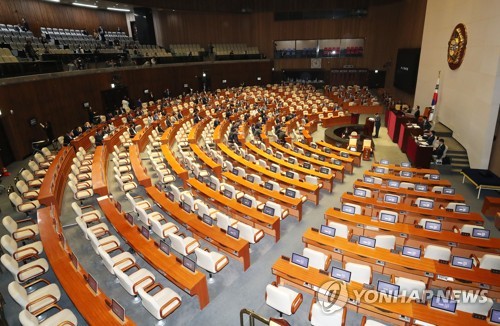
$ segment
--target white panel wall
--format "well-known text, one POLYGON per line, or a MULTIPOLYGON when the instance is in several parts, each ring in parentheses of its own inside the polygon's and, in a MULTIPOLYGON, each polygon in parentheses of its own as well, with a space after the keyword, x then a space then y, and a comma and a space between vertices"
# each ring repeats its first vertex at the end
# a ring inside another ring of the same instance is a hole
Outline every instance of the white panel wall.
POLYGON ((498 92, 498 81, 500 77, 500 0, 428 0, 426 13, 422 46, 415 98, 415 104, 424 107, 430 106, 435 85, 439 70, 441 74, 438 108, 438 120, 453 131, 453 137, 459 141, 468 151, 471 168, 487 168, 488 166, 500 99, 498 92), (461 67, 454 71, 449 69, 446 58, 447 46, 452 30, 458 23, 462 23, 467 27, 468 41, 465 57, 461 67))

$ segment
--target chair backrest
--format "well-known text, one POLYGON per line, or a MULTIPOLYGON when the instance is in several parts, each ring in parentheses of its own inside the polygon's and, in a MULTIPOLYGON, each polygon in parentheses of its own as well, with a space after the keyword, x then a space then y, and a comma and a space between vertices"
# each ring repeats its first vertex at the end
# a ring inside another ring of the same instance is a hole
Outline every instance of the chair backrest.
POLYGON ((19 319, 20 323, 24 326, 35 326, 40 325, 36 316, 35 316, 27 310, 25 309, 23 309, 19 314, 19 319))
POLYGON ((257 206, 257 202, 256 198, 248 194, 244 194, 244 196, 242 197, 249 199, 251 202, 251 206, 252 208, 256 208, 257 206))
POLYGON ((12 204, 16 206, 21 205, 23 201, 21 197, 15 192, 13 192, 9 194, 9 198, 12 204))
POLYGON ((17 281, 17 274, 19 270, 19 265, 17 261, 11 256, 8 254, 3 254, 0 258, 0 260, 6 269, 13 274, 14 277, 17 281))
POLYGON ((418 197, 415 201, 415 203, 418 207, 419 206, 421 201, 432 201, 434 204, 434 200, 427 198, 422 197, 418 197))
POLYGON ((144 209, 139 206, 135 206, 135 209, 139 216, 139 218, 141 221, 143 223, 149 226, 151 225, 151 222, 148 216, 148 215, 144 209))
POLYGON ((18 225, 16 221, 10 216, 6 215, 2 220, 2 223, 5 228, 11 234, 17 230, 18 229, 18 225))
POLYGON ((481 295, 480 298, 482 299, 472 299, 469 295, 468 291, 461 291, 460 293, 456 294, 455 298, 458 301, 456 309, 467 313, 488 316, 491 309, 494 303, 492 299, 481 295))
POLYGON ((238 176, 243 177, 247 176, 246 175, 246 173, 245 169, 244 169, 241 167, 235 167, 235 168, 238 172, 238 176))
POLYGON ((295 298, 290 295, 290 291, 281 288, 281 286, 278 287, 271 284, 266 285, 266 303, 272 307, 285 314, 290 315, 292 314, 292 305, 295 298))
POLYGON ((349 234, 349 230, 347 226, 343 224, 331 221, 328 221, 328 226, 335 228, 335 236, 336 236, 347 239, 349 234))
POLYGON ((18 189, 21 194, 29 191, 29 189, 27 185, 24 180, 20 180, 16 182, 16 188, 18 189))
POLYGON ((380 184, 378 185, 382 184, 383 180, 382 178, 378 177, 373 177, 374 181, 374 184, 380 184))
POLYGON ((449 202, 445 208, 448 209, 455 210, 456 206, 465 205, 464 203, 454 202, 449 202))
POLYGON ((44 163, 46 161, 44 157, 44 156, 39 153, 35 153, 34 155, 34 159, 40 164, 40 163, 44 163))
POLYGON ((276 182, 272 180, 271 180, 267 181, 267 182, 272 185, 272 190, 275 191, 280 191, 281 187, 280 187, 279 183, 276 182))
POLYGON ((415 189, 415 185, 414 183, 406 182, 401 182, 399 187, 404 189, 408 189, 410 188, 415 189))
POLYGON ((216 185, 216 189, 214 190, 219 191, 220 191, 220 183, 219 179, 215 176, 214 175, 210 175, 210 181, 216 185))
POLYGON ((308 183, 315 185, 318 185, 319 184, 319 180, 316 176, 306 175, 305 177, 305 181, 308 183))
POLYGON ((249 174, 246 176, 252 176, 253 178, 253 183, 256 184, 261 184, 262 182, 262 180, 260 176, 255 174, 249 174))
POLYGON ((351 272, 351 281, 357 282, 363 284, 371 284, 371 280, 372 276, 371 267, 367 265, 359 264, 349 262, 345 264, 345 268, 346 270, 351 272))
POLYGON ((323 270, 329 266, 324 266, 328 259, 328 256, 325 254, 321 252, 308 248, 304 248, 303 251, 303 256, 309 258, 309 266, 313 267, 317 269, 321 269, 323 270))
POLYGON ((231 161, 227 160, 225 162, 226 168, 228 171, 232 171, 233 169, 233 165, 231 161))
POLYGON ((493 270, 491 269, 500 270, 500 257, 499 255, 489 254, 484 254, 483 256, 479 258, 479 268, 487 270, 493 270))
POLYGON ((464 224, 460 229, 460 233, 465 233, 472 234, 473 230, 473 229, 477 228, 478 229, 484 229, 484 227, 475 225, 468 224, 464 224))
POLYGON ((35 172, 39 170, 40 170, 40 168, 36 162, 31 160, 28 163, 28 165, 31 170, 31 171, 35 172))
POLYGON ((414 299, 421 299, 423 296, 423 292, 426 288, 426 284, 420 280, 416 280, 403 277, 395 277, 395 284, 400 286, 400 289, 399 294, 402 296, 407 296, 411 293, 413 298, 413 293, 417 293, 419 295, 414 299))
POLYGON ((78 167, 81 167, 81 164, 77 157, 74 157, 72 160, 74 164, 78 167))
POLYGON ((74 194, 78 192, 76 191, 78 191, 76 186, 74 182, 70 180, 69 179, 68 184, 70 188, 74 194))
POLYGON ((270 166, 270 168, 275 169, 276 173, 280 173, 281 171, 280 166, 278 164, 272 163, 270 166))
POLYGON ((210 216, 210 211, 209 207, 205 203, 200 201, 200 202, 197 203, 198 208, 197 213, 198 216, 203 217, 204 213, 205 214, 209 216, 210 216))
POLYGON ((192 194, 187 191, 182 192, 182 193, 180 197, 181 201, 185 202, 185 203, 189 204, 189 205, 194 212, 195 208, 195 201, 192 195, 192 194))
POLYGON ((43 147, 41 150, 42 154, 46 157, 48 157, 52 155, 51 151, 46 147, 43 147))
POLYGON ((0 240, 1 245, 11 256, 18 248, 17 242, 11 237, 12 236, 7 235, 3 235, 0 240))
POLYGON ((282 209, 281 205, 275 202, 269 201, 267 201, 265 205, 269 207, 274 209, 274 216, 281 218, 282 218, 282 209))
POLYGON ((34 180, 34 176, 32 175, 30 171, 26 170, 23 170, 21 173, 21 175, 26 182, 28 182, 34 180))
POLYGON ((175 185, 171 184, 170 185, 172 194, 174 195, 174 201, 176 202, 180 202, 181 200, 181 193, 179 189, 175 185))
POLYGON ((431 191, 435 193, 437 192, 441 192, 442 194, 444 187, 442 186, 434 186, 431 191))
POLYGON ((395 248, 396 241, 396 237, 393 235, 377 235, 376 237, 375 235, 376 243, 376 247, 382 248, 390 250, 395 248))
POLYGON ((433 245, 427 245, 426 249, 425 247, 424 258, 435 260, 440 260, 449 261, 450 259, 451 253, 450 249, 445 247, 433 245))
POLYGON ((225 214, 221 212, 216 212, 217 226, 222 229, 224 230, 228 230, 227 229, 230 224, 230 217, 225 214))
POLYGON ((185 249, 182 237, 176 234, 172 233, 171 233, 167 236, 170 238, 171 242, 171 247, 176 251, 182 254, 183 253, 185 252, 185 249))
POLYGON ((222 184, 224 187, 224 193, 226 190, 231 192, 231 199, 234 199, 236 194, 236 191, 234 186, 224 183, 222 184))
POLYGON ((110 273, 114 275, 115 273, 113 267, 114 263, 110 255, 106 251, 103 247, 99 247, 98 250, 98 252, 100 256, 102 259, 104 265, 108 270, 110 273))

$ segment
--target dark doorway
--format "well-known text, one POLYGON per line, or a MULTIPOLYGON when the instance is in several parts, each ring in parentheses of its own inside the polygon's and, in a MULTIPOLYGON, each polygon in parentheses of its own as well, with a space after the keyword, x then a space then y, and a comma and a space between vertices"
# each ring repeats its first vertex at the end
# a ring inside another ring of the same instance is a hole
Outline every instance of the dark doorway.
POLYGON ((6 134, 4 128, 1 117, 0 118, 0 159, 4 166, 6 166, 14 161, 14 157, 6 134))
POLYGON ((103 106, 104 109, 106 113, 112 111, 117 108, 121 106, 121 102, 126 95, 128 98, 128 88, 126 87, 117 87, 110 89, 101 91, 101 95, 103 106))

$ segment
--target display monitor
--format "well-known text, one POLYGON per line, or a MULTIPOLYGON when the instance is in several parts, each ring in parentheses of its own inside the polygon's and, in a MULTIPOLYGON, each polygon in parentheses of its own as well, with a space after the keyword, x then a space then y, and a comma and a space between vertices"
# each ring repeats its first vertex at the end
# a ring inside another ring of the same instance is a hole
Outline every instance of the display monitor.
POLYGON ((433 231, 440 232, 442 227, 441 223, 439 222, 430 221, 426 221, 424 227, 424 229, 431 231, 433 231))
POLYGON ((458 213, 469 213, 470 211, 470 206, 466 205, 456 205, 455 208, 455 212, 458 213))
POLYGON ((380 280, 378 280, 377 285, 377 291, 388 295, 396 297, 399 295, 400 287, 399 285, 394 284, 380 280))
POLYGON ((473 265, 473 259, 459 256, 452 256, 451 263, 452 266, 457 267, 468 269, 472 269, 473 265))
POLYGON ((174 200, 175 198, 173 193, 172 192, 168 192, 166 195, 169 200, 173 202, 174 202, 174 200))
POLYGON ((431 200, 420 199, 418 207, 421 208, 429 209, 433 209, 434 205, 434 202, 431 200))
POLYGON ((213 222, 213 220, 209 215, 205 214, 203 214, 202 219, 202 221, 206 224, 210 226, 212 226, 213 222))
POLYGON ((235 168, 233 168, 231 172, 235 175, 238 176, 239 175, 239 171, 235 168))
POLYGON ((271 155, 272 153, 271 149, 267 148, 269 149, 266 149, 266 153, 271 155))
POLYGON ((134 224, 134 218, 131 213, 126 213, 125 216, 126 219, 129 224, 133 226, 134 224))
POLYGON ((443 194, 450 195, 454 195, 455 193, 455 188, 449 187, 444 187, 443 190, 443 194))
POLYGON ((344 214, 345 213, 349 214, 354 215, 355 213, 356 208, 354 206, 346 204, 343 204, 341 210, 344 214))
POLYGON ((376 167, 374 170, 375 174, 376 173, 384 174, 385 173, 385 169, 380 167, 376 167))
POLYGON ((294 177, 294 173, 291 171, 286 171, 286 172, 285 174, 287 178, 289 178, 293 179, 294 177))
POLYGON ((283 156, 283 154, 278 152, 278 154, 277 152, 275 156, 277 157, 275 158, 281 159, 283 156))
POLYGON ((299 148, 295 147, 294 146, 293 150, 296 154, 297 153, 299 152, 299 148))
POLYGON ((155 185, 159 192, 160 191, 161 193, 162 189, 162 186, 160 182, 157 182, 155 185))
POLYGON ((315 149, 317 148, 317 144, 313 143, 311 143, 310 146, 311 147, 315 149))
POLYGON ((342 164, 340 160, 336 159, 333 161, 334 166, 335 165, 340 166, 342 164))
POLYGON ((334 267, 332 267, 331 273, 331 277, 336 279, 341 280, 347 283, 349 283, 351 278, 351 272, 340 268, 334 267))
POLYGON ((274 216, 275 210, 275 209, 269 206, 265 205, 263 209, 263 213, 271 216, 274 216))
POLYGON ((320 161, 325 162, 326 161, 326 157, 322 155, 321 154, 318 158, 320 161))
POLYGON ((320 173, 327 174, 331 173, 330 172, 329 168, 325 167, 320 167, 320 173))
POLYGON ((227 234, 232 237, 236 239, 239 239, 239 235, 240 231, 237 229, 231 226, 228 226, 227 230, 227 234))
POLYGON ((405 177, 409 178, 413 177, 413 173, 409 171, 401 171, 401 174, 399 174, 403 177, 405 177))
POLYGON ((183 256, 182 265, 190 271, 194 273, 196 272, 196 263, 192 260, 189 258, 185 256, 183 256))
POLYGON ((398 181, 393 180, 389 180, 388 183, 388 187, 395 188, 399 188, 400 184, 400 182, 398 181))
POLYGON ((374 182, 374 178, 369 176, 364 176, 363 179, 364 182, 367 183, 373 184, 374 182))
POLYGON ((430 180, 440 180, 440 175, 438 174, 430 174, 429 177, 430 180))
POLYGON ((397 216, 396 214, 392 214, 384 212, 382 212, 379 217, 379 220, 383 222, 395 224, 397 220, 397 216))
POLYGON ((187 212, 187 213, 191 213, 191 207, 188 203, 184 202, 182 202, 182 206, 183 210, 187 212))
POLYGON ((215 190, 213 191, 217 191, 217 186, 214 182, 210 181, 208 185, 210 189, 215 190))
POLYGON ((344 158, 349 158, 349 154, 346 152, 340 152, 340 156, 344 158))
POLYGON ((142 226, 141 229, 141 233, 145 238, 149 240, 150 236, 150 232, 148 227, 146 226, 142 226))
POLYGON ((326 147, 325 146, 323 150, 325 150, 323 151, 329 154, 333 153, 332 152, 332 150, 330 148, 326 147))
POLYGON ((419 259, 421 256, 421 249, 419 248, 408 246, 403 246, 402 255, 407 257, 419 259))
POLYGON ((311 163, 307 162, 304 162, 303 165, 303 167, 307 169, 311 169, 311 163))
POLYGON ((292 198, 295 198, 296 194, 296 190, 287 188, 285 191, 285 195, 292 198))
POLYGON ((385 159, 382 159, 380 162, 380 164, 385 165, 389 165, 389 161, 385 159))
POLYGON ((311 157, 312 154, 310 153, 312 152, 306 151, 305 154, 306 157, 311 157))
POLYGON ((295 161, 293 157, 289 157, 288 159, 288 163, 293 164, 295 164, 295 161))
POLYGON ((204 178, 200 173, 197 177, 197 180, 202 183, 204 183, 204 178))
POLYGON ((437 309, 453 313, 455 313, 457 304, 457 301, 450 299, 445 298, 436 296, 433 296, 431 300, 431 307, 437 309))
POLYGON ((384 202, 388 203, 392 203, 395 204, 399 202, 399 196, 396 195, 386 194, 384 196, 384 202))
POLYGON ((118 212, 122 212, 122 210, 120 202, 116 201, 115 202, 115 206, 118 211, 118 212))
POLYGON ((295 253, 292 253, 292 255, 291 262, 304 268, 308 268, 309 260, 310 259, 306 257, 295 253))
POLYGON ((363 198, 367 196, 367 191, 365 189, 355 188, 354 191, 354 195, 359 197, 363 197, 363 198))
POLYGON ((248 207, 252 207, 252 200, 246 197, 242 197, 241 200, 241 204, 248 207))
POLYGON ((494 309, 492 309, 491 312, 490 320, 491 322, 496 324, 500 324, 500 310, 494 309))
POLYGON ((474 228, 473 227, 471 236, 476 238, 480 238, 487 239, 490 237, 490 230, 481 228, 474 228))
POLYGON ((223 195, 228 198, 231 199, 232 199, 232 192, 229 190, 228 189, 224 189, 223 191, 223 195))
POLYGON ((247 175, 246 177, 247 181, 251 182, 252 184, 254 181, 254 176, 250 175, 247 175))
POLYGON ((273 185, 271 183, 267 182, 265 182, 264 186, 267 190, 271 190, 272 192, 273 188, 273 185))
POLYGON ((275 173, 277 171, 277 167, 273 165, 270 166, 270 171, 275 173))
POLYGON ((166 239, 161 239, 159 245, 160 250, 165 253, 165 254, 170 255, 170 246, 167 244, 166 239))
POLYGON ((415 190, 421 192, 427 192, 428 190, 428 186, 424 184, 419 184, 415 185, 415 190))
POLYGON ((411 168, 411 163, 409 162, 403 162, 402 161, 401 166, 407 168, 411 168))
POLYGON ((78 260, 75 254, 71 252, 69 253, 69 257, 72 263, 76 270, 77 268, 78 270, 78 260))
POLYGON ((320 233, 324 235, 330 236, 331 237, 335 237, 336 229, 332 227, 325 225, 321 225, 320 229, 320 233))
POLYGON ((359 236, 358 243, 360 245, 372 248, 375 248, 376 240, 376 239, 363 236, 359 236))
POLYGON ((111 309, 114 314, 123 322, 125 321, 125 309, 114 299, 112 299, 111 305, 111 309))

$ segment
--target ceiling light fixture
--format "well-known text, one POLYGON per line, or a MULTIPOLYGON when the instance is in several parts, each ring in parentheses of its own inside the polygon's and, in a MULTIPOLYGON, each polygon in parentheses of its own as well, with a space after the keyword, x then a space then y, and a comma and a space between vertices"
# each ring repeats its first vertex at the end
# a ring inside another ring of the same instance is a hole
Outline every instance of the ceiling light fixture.
POLYGON ((60 0, 44 0, 50 2, 60 3, 60 0))
POLYGON ((130 9, 117 8, 111 7, 107 7, 107 10, 115 11, 126 12, 130 12, 130 9))
POLYGON ((99 8, 95 5, 87 4, 83 3, 73 2, 72 4, 76 6, 78 6, 90 8, 99 8))

